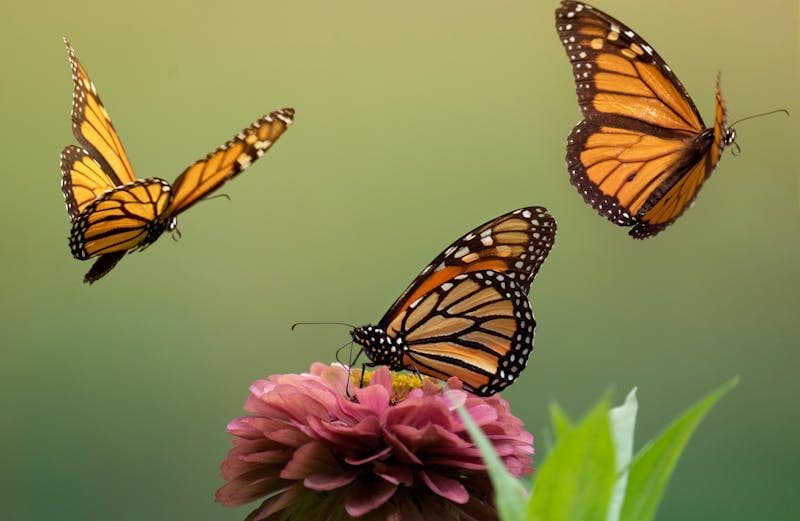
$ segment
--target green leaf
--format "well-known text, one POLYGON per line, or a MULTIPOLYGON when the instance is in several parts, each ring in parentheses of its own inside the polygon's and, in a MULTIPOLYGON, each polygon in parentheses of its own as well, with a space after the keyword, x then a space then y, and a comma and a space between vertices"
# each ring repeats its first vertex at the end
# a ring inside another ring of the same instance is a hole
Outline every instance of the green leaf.
POLYGON ((603 400, 577 427, 559 437, 553 450, 537 473, 526 519, 530 521, 604 521, 615 478, 615 457, 610 425, 608 400, 603 400))
POLYGON ((636 387, 630 391, 622 405, 614 408, 609 411, 612 435, 615 447, 615 468, 617 475, 605 521, 618 521, 625 496, 628 478, 628 470, 633 454, 633 448, 635 423, 638 407, 636 396, 636 387))
POLYGON ((550 406, 550 412, 551 420, 555 433, 555 439, 557 440, 574 428, 574 422, 570 419, 566 413, 558 404, 554 402, 550 406))
POLYGON ((715 403, 738 383, 738 378, 734 378, 694 405, 657 437, 638 452, 631 466, 626 495, 621 514, 620 521, 651 521, 661 501, 671 475, 683 450, 700 422, 715 403))
POLYGON ((501 519, 505 521, 523 521, 528 494, 521 482, 509 474, 504 464, 495 451, 491 443, 463 406, 458 406, 456 410, 476 445, 480 451, 484 461, 487 465, 489 475, 495 491, 495 504, 501 519))

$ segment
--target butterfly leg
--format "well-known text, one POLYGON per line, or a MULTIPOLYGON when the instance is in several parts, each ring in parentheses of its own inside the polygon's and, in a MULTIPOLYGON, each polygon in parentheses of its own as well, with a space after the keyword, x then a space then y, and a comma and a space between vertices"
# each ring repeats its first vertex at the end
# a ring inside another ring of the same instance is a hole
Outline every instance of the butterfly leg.
POLYGON ((361 388, 363 388, 364 384, 364 379, 365 371, 367 367, 371 368, 376 367, 377 364, 370 362, 366 362, 361 365, 361 374, 359 386, 361 388))
POLYGON ((424 381, 423 377, 422 375, 415 365, 411 365, 407 368, 412 371, 415 376, 419 379, 421 385, 424 381))

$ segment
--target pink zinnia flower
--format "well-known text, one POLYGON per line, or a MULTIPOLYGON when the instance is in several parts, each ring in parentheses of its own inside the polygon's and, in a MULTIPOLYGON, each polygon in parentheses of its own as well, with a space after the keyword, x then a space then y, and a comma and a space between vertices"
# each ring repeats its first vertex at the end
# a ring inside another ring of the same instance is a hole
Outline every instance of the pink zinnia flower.
POLYGON ((518 476, 531 472, 533 437, 510 411, 508 403, 499 396, 477 397, 461 389, 460 381, 451 377, 444 390, 433 380, 391 373, 385 366, 366 376, 364 388, 357 388, 358 372, 349 386, 353 398, 347 397, 348 370, 340 365, 312 364, 310 374, 275 375, 254 383, 244 408, 253 415, 237 418, 228 425, 228 431, 237 438, 222 467, 222 476, 229 482, 217 491, 216 500, 231 507, 265 497, 263 503, 246 518, 250 521, 295 519, 328 521, 352 519, 369 520, 487 520, 498 519, 493 504, 493 492, 482 458, 454 409, 462 404, 486 434, 511 474, 518 476))

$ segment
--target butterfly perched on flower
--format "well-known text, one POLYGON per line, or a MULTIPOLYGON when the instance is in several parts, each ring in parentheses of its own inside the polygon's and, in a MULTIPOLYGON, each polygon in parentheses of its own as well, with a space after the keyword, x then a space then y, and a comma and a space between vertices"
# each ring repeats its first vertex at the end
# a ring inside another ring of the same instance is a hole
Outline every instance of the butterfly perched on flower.
POLYGON ((588 4, 564 0, 556 11, 556 29, 572 65, 578 100, 584 118, 572 131, 568 139, 566 160, 571 181, 586 201, 601 215, 620 226, 633 226, 629 234, 638 240, 654 236, 674 222, 694 201, 702 185, 718 163, 724 148, 735 143, 735 130, 726 126, 726 110, 718 79, 716 91, 716 113, 713 127, 707 128, 688 93, 669 66, 642 37, 614 18, 588 4))
POLYGON ((89 76, 77 58, 71 45, 65 38, 73 79, 72 127, 74 136, 83 147, 68 145, 61 153, 62 188, 72 225, 69 243, 73 257, 82 260, 98 257, 83 280, 92 283, 105 275, 128 253, 144 249, 158 239, 164 232, 176 229, 178 215, 206 197, 262 156, 287 129, 293 120, 295 110, 288 108, 276 111, 259 119, 216 150, 190 166, 171 184, 160 178, 137 179, 120 140, 89 76))
POLYGON ((351 336, 371 361, 370 365, 387 365, 393 370, 408 369, 441 379, 457 376, 471 391, 479 395, 491 395, 512 384, 524 368, 532 349, 536 323, 529 302, 529 292, 532 281, 554 244, 557 223, 544 207, 527 207, 499 216, 471 231, 453 243, 431 262, 401 295, 377 324, 360 327, 351 331, 351 336))

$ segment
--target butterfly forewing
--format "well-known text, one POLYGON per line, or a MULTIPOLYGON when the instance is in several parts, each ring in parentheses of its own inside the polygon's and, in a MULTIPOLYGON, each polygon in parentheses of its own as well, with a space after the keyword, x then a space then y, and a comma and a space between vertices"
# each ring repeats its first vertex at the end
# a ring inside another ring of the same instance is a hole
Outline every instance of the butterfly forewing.
POLYGON ((280 137, 293 122, 294 109, 286 108, 271 113, 261 118, 245 129, 234 138, 210 154, 205 159, 198 161, 185 170, 173 183, 173 197, 168 214, 174 216, 184 211, 217 189, 223 184, 240 173, 263 155, 280 137))
POLYGON ((92 157, 100 164, 103 171, 111 182, 109 188, 132 182, 136 180, 133 170, 123 146, 111 122, 110 118, 97 93, 96 88, 76 56, 74 50, 65 38, 71 68, 73 83, 72 125, 74 137, 90 152, 92 157))
POLYGON ((695 134, 703 130, 704 126, 700 115, 682 84, 664 61, 647 42, 618 20, 586 4, 566 0, 556 11, 556 27, 568 57, 572 63, 578 98, 586 119, 627 118, 662 129, 665 133, 676 132, 695 134))
POLYGON ((487 222, 458 239, 431 262, 397 300, 382 319, 381 324, 392 325, 396 320, 413 302, 442 284, 461 274, 489 270, 505 273, 527 291, 533 278, 552 247, 556 229, 556 222, 543 207, 530 207, 520 209, 487 222))

